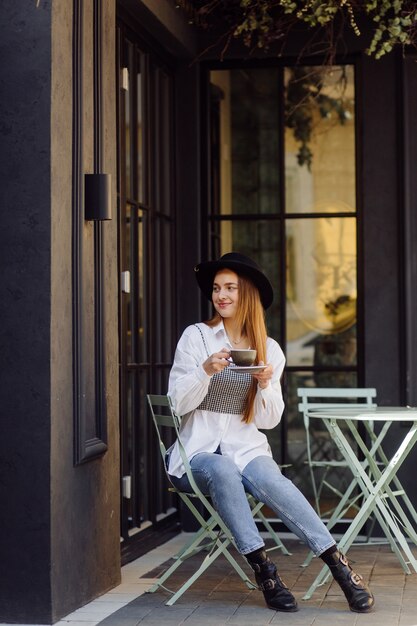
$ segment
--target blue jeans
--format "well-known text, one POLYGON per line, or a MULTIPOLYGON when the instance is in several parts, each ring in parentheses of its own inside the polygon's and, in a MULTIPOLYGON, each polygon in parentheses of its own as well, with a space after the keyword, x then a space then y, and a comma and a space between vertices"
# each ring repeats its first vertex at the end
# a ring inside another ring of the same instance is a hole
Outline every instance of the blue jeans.
MULTIPOLYGON (((261 548, 265 545, 255 524, 245 492, 252 494, 256 499, 268 505, 293 533, 303 541, 318 556, 336 543, 316 512, 296 486, 282 474, 279 467, 270 456, 259 456, 249 462, 241 473, 232 460, 217 453, 199 453, 191 459, 190 464, 195 482, 202 492, 210 495, 215 508, 234 537, 237 548, 242 555, 261 548)), ((171 483, 180 490, 192 492, 188 478, 185 473, 181 478, 170 476, 171 483)))

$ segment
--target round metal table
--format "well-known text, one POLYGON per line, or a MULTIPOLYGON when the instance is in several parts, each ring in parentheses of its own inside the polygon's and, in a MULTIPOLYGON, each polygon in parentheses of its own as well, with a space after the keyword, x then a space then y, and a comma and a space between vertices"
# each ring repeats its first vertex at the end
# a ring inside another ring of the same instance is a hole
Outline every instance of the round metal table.
MULTIPOLYGON (((343 408, 327 408, 313 409, 307 413, 310 419, 321 419, 325 425, 351 470, 357 486, 363 493, 363 504, 338 544, 341 551, 346 552, 356 538, 371 514, 375 515, 388 541, 406 573, 417 572, 417 561, 410 547, 417 547, 417 513, 397 475, 399 469, 413 448, 417 440, 417 409, 409 407, 343 408), (391 427, 398 422, 407 426, 403 436, 395 452, 388 458, 383 446, 391 427), (378 433, 374 431, 374 422, 379 422, 383 425, 378 433), (362 455, 358 458, 358 451, 354 449, 352 442, 356 443, 362 455), (350 442, 347 433, 353 438, 350 442)), ((330 575, 325 565, 303 598, 308 600, 316 588, 325 583, 330 575)))

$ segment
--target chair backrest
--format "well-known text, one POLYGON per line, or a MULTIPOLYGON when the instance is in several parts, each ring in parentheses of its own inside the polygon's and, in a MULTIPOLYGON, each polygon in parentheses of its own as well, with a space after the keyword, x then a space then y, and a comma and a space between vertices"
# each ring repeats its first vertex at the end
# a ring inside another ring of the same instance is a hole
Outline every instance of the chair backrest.
POLYGON ((308 432, 309 424, 308 410, 319 408, 336 406, 340 408, 346 407, 353 408, 364 406, 371 408, 378 406, 374 401, 377 393, 375 388, 319 388, 303 387, 297 389, 297 394, 301 401, 298 405, 298 409, 303 415, 305 428, 308 432))
POLYGON ((304 387, 297 389, 297 394, 301 401, 298 406, 299 410, 305 415, 311 409, 337 405, 339 408, 349 407, 364 406, 373 407, 377 406, 374 400, 376 397, 376 388, 310 388, 304 387))
MULTIPOLYGON (((315 438, 310 432, 310 428, 308 411, 315 408, 332 407, 336 406, 340 408, 348 407, 353 408, 361 407, 365 406, 370 408, 375 407, 376 389, 372 388, 310 388, 305 387, 297 389, 297 394, 301 401, 298 405, 299 410, 303 415, 304 424, 306 436, 306 447, 307 461, 310 467, 311 476, 316 505, 316 510, 320 513, 320 503, 319 501, 321 489, 317 487, 315 478, 312 471, 313 466, 323 466, 323 460, 320 455, 316 459, 317 451, 313 451, 313 442, 315 438)), ((326 430, 327 438, 329 435, 326 430)))
MULTIPOLYGON (((147 397, 151 413, 155 427, 157 433, 160 451, 164 463, 164 467, 166 470, 165 457, 168 446, 167 442, 168 436, 169 431, 163 431, 161 427, 167 427, 175 430, 175 435, 178 436, 180 424, 180 419, 176 414, 172 407, 169 396, 161 395, 148 394, 147 397)), ((170 441, 168 445, 172 445, 170 441)), ((169 436, 172 439, 171 433, 169 436)))
MULTIPOLYGON (((215 511, 197 486, 193 477, 185 449, 180 436, 180 431, 181 419, 175 412, 170 399, 168 395, 160 395, 148 394, 147 397, 158 438, 159 446, 165 471, 168 476, 166 461, 167 446, 165 437, 170 431, 163 431, 162 427, 174 428, 175 432, 175 436, 178 442, 178 448, 187 476, 193 491, 201 500, 212 515, 216 515, 215 511)), ((170 440, 169 445, 172 445, 170 440)))

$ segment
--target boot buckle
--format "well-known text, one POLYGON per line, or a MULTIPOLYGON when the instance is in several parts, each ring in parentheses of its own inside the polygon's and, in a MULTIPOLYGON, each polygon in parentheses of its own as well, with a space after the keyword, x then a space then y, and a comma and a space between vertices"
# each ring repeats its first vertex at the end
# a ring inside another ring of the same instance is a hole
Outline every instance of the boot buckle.
POLYGON ((272 579, 267 579, 260 584, 260 588, 262 591, 266 591, 273 590, 275 587, 275 581, 272 579))
POLYGON ((359 574, 353 572, 351 576, 351 579, 354 585, 358 587, 363 587, 363 577, 359 574))

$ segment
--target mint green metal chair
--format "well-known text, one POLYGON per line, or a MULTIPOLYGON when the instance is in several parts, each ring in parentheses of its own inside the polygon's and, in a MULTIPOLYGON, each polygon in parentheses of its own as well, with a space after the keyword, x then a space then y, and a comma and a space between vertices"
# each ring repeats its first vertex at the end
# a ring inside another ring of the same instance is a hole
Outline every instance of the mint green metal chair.
MULTIPOLYGON (((314 505, 318 514, 326 524, 329 530, 337 524, 347 520, 345 516, 349 509, 359 509, 362 495, 357 489, 357 478, 352 478, 346 462, 341 456, 338 450, 331 440, 328 432, 324 427, 322 432, 316 433, 311 430, 308 412, 315 409, 336 407, 340 408, 375 407, 376 388, 315 388, 305 387, 296 389, 300 401, 298 407, 303 416, 306 438, 306 453, 314 499, 314 505), (338 501, 334 508, 324 512, 320 502, 324 489, 331 493, 338 501), (343 491, 332 482, 332 475, 346 473, 346 479, 348 483, 343 491), (323 442, 327 444, 326 457, 330 454, 333 458, 323 458, 323 442), (322 436, 323 441, 319 441, 322 436)), ((302 565, 307 566, 313 557, 311 552, 302 565)), ((371 527, 364 543, 368 542, 372 529, 371 527)))
MULTIPOLYGON (((161 587, 172 594, 166 604, 173 605, 183 594, 205 571, 222 553, 246 585, 252 589, 257 587, 249 579, 229 550, 233 543, 233 538, 230 532, 212 505, 209 497, 201 492, 194 480, 187 456, 180 437, 180 418, 174 411, 169 397, 162 395, 154 395, 149 394, 147 398, 158 438, 159 446, 164 468, 167 474, 165 459, 168 445, 165 437, 172 428, 179 443, 179 450, 193 493, 183 492, 171 486, 169 490, 177 494, 193 515, 200 526, 199 530, 192 536, 190 540, 174 557, 174 562, 147 592, 153 593, 161 587), (200 565, 190 578, 175 592, 165 587, 165 583, 176 570, 190 557, 203 551, 207 553, 200 565), (199 502, 208 515, 208 519, 204 518, 198 507, 199 502)), ((251 507, 253 516, 259 518, 275 541, 275 545, 272 549, 280 548, 285 555, 289 553, 262 513, 263 503, 257 502, 252 496, 248 495, 248 500, 251 507)))

